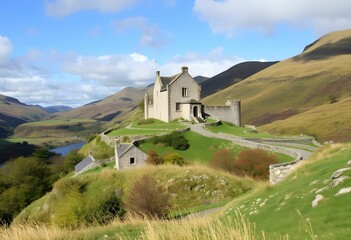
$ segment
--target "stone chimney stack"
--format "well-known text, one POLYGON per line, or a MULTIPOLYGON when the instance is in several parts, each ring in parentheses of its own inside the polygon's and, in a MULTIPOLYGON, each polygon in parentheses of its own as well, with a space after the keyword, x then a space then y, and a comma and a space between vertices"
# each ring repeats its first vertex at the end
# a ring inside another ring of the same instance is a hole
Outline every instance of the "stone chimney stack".
POLYGON ((156 71, 156 76, 160 76, 160 71, 156 71))
POLYGON ((116 148, 120 147, 120 139, 115 139, 115 146, 116 148))
POLYGON ((184 66, 181 68, 182 72, 183 73, 188 73, 188 67, 186 66, 184 66))

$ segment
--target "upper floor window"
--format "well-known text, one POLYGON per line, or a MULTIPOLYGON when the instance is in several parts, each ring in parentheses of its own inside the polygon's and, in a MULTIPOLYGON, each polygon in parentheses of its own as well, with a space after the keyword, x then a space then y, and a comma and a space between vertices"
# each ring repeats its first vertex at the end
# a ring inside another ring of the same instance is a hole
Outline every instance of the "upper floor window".
POLYGON ((188 89, 186 88, 182 88, 182 97, 188 97, 188 89))

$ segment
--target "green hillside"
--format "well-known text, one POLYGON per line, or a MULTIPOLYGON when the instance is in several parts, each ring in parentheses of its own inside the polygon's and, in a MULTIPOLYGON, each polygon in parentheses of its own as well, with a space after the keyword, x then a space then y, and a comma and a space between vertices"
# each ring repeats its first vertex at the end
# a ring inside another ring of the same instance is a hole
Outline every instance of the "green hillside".
POLYGON ((235 211, 239 210, 248 220, 256 225, 257 234, 260 235, 260 230, 264 231, 267 239, 279 239, 278 236, 282 236, 289 235, 289 239, 348 239, 351 234, 351 220, 350 216, 351 208, 350 204, 351 198, 351 193, 339 194, 340 189, 350 188, 351 184, 351 171, 346 171, 342 173, 340 177, 333 175, 337 170, 350 167, 351 153, 351 143, 348 144, 330 145, 321 150, 310 159, 304 163, 283 182, 273 187, 268 187, 253 195, 232 205, 224 212, 223 219, 230 216, 236 217, 235 211), (312 207, 312 202, 318 194, 324 197, 315 207, 312 207), (343 178, 338 185, 334 183, 343 178))
MULTIPOLYGON (((321 38, 311 45, 307 47, 305 51, 299 55, 273 65, 255 74, 241 82, 225 89, 208 97, 203 100, 204 104, 212 105, 223 104, 229 98, 242 99, 242 118, 244 124, 249 124, 262 125, 288 118, 295 115, 312 109, 318 106, 328 104, 334 100, 341 100, 349 96, 351 89, 351 69, 349 66, 351 59, 351 30, 346 30, 328 34, 321 38)), ((334 140, 326 135, 315 132, 316 136, 321 140, 334 140)), ((343 125, 340 130, 350 129, 351 124, 343 125)), ((317 120, 314 125, 318 125, 319 131, 323 131, 323 125, 319 125, 317 120)), ((351 134, 349 137, 343 138, 344 141, 351 140, 351 134)), ((341 109, 337 112, 341 114, 346 110, 341 109)), ((334 122, 334 117, 329 120, 334 122)))
POLYGON ((87 225, 92 225, 85 221, 85 217, 94 210, 93 208, 99 205, 103 198, 112 195, 117 195, 124 202, 129 192, 131 187, 136 180, 144 175, 152 176, 165 188, 167 193, 171 195, 171 210, 175 213, 179 211, 184 212, 210 208, 219 204, 224 204, 234 197, 238 196, 250 190, 254 184, 252 180, 246 179, 242 179, 232 175, 202 166, 195 166, 179 167, 172 165, 166 165, 157 167, 147 166, 149 167, 120 171, 113 169, 106 169, 101 172, 95 173, 88 173, 75 177, 64 178, 55 183, 53 190, 42 198, 34 202, 19 214, 15 220, 15 223, 26 223, 41 222, 47 224, 55 224, 61 226, 71 226, 75 227, 87 225))

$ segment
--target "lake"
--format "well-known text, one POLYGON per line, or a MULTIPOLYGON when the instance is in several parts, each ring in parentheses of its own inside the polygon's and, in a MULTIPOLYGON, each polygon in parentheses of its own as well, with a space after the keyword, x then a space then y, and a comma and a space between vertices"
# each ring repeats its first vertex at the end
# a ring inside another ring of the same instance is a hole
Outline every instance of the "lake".
POLYGON ((75 143, 74 143, 60 147, 55 148, 51 150, 51 151, 61 155, 64 156, 68 155, 69 152, 73 150, 80 149, 84 144, 85 146, 86 142, 77 142, 75 143))

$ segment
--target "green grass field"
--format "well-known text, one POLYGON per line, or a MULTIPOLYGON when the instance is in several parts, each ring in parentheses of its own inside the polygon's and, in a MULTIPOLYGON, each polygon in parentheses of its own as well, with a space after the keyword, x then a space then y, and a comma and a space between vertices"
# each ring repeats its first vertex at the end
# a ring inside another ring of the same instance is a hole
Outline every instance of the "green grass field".
POLYGON ((267 133, 255 132, 250 128, 240 127, 235 126, 224 122, 220 125, 216 126, 206 126, 206 130, 207 129, 212 132, 217 133, 221 132, 241 137, 254 138, 273 138, 274 136, 267 133))
POLYGON ((183 129, 187 127, 187 124, 176 121, 173 121, 169 123, 163 122, 159 120, 154 119, 150 119, 148 120, 140 121, 136 121, 132 122, 130 126, 127 128, 121 128, 114 130, 107 135, 110 136, 122 136, 143 135, 158 135, 163 133, 167 133, 173 131, 183 129))
POLYGON ((161 145, 155 145, 148 141, 140 145, 140 149, 147 153, 151 150, 156 151, 159 155, 164 157, 171 153, 176 153, 183 157, 185 161, 190 162, 207 163, 211 160, 212 156, 215 152, 225 148, 230 149, 235 155, 245 148, 237 145, 233 144, 229 141, 218 139, 214 139, 205 137, 193 132, 184 133, 185 138, 189 141, 190 147, 184 151, 176 150, 171 147, 165 147, 161 145))

